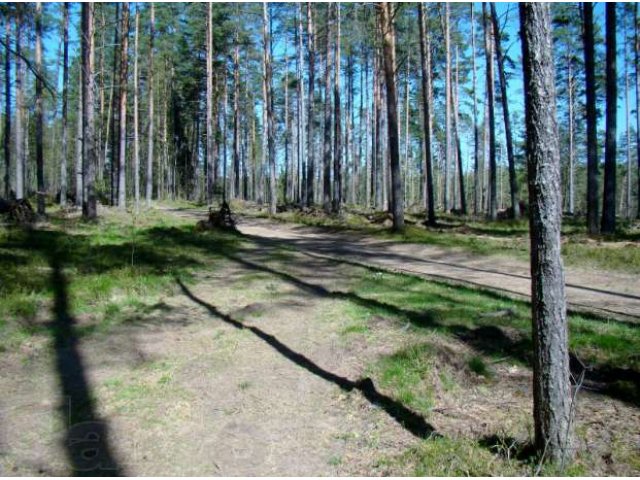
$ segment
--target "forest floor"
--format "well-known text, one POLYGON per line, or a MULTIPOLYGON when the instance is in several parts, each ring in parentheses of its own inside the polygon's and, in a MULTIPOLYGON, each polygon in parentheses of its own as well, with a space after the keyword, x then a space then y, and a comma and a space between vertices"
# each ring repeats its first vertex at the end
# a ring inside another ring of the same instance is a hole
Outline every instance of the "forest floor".
POLYGON ((640 475, 639 334, 635 323, 611 321, 596 315, 571 314, 571 348, 576 377, 588 366, 577 397, 576 439, 577 461, 563 471, 540 466, 527 450, 532 437, 529 309, 526 303, 490 291, 392 272, 328 257, 326 252, 295 248, 265 239, 283 231, 256 219, 241 225, 242 234, 195 230, 193 215, 155 210, 138 218, 105 209, 98 225, 81 223, 75 214, 57 213, 33 231, 0 228, 0 392, 0 475, 54 475, 113 472, 131 475, 510 475, 535 474, 640 475))

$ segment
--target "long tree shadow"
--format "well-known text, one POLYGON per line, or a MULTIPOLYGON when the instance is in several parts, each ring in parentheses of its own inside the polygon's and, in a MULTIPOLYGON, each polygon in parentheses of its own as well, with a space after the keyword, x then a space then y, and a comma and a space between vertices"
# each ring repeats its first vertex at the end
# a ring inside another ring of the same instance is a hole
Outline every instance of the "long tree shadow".
POLYGON ((186 296, 196 303, 204 307, 212 314, 237 329, 250 331, 285 357, 311 373, 338 386, 345 391, 359 390, 367 400, 373 404, 380 407, 412 434, 420 438, 432 438, 440 436, 435 430, 433 426, 426 422, 424 418, 397 401, 379 392, 370 378, 365 378, 354 381, 325 370, 303 355, 293 350, 281 342, 274 336, 265 332, 257 327, 246 325, 219 310, 214 306, 202 300, 194 295, 178 277, 177 282, 186 296))
MULTIPOLYGON (((302 290, 317 296, 345 300, 369 309, 377 309, 395 316, 403 317, 420 328, 437 328, 445 330, 478 351, 490 355, 507 355, 531 366, 533 348, 531 338, 527 336, 507 337, 500 328, 481 326, 473 329, 464 325, 448 325, 440 322, 432 310, 418 311, 406 309, 371 298, 365 298, 351 292, 332 291, 321 285, 310 283, 292 275, 251 261, 233 254, 225 254, 226 257, 251 269, 269 273, 290 283, 302 290)), ((608 365, 587 368, 572 355, 571 367, 574 380, 580 378, 583 371, 586 369, 583 386, 592 391, 607 395, 640 406, 640 375, 633 369, 619 368, 608 365)))
POLYGON ((115 458, 110 447, 108 425, 97 414, 90 385, 86 376, 85 367, 79 348, 79 343, 75 330, 75 320, 69 312, 67 284, 58 255, 52 254, 49 259, 52 270, 51 281, 54 291, 54 319, 51 325, 53 335, 57 370, 61 388, 62 400, 59 408, 62 417, 67 420, 64 444, 68 457, 75 474, 82 476, 119 476, 124 473, 115 458))

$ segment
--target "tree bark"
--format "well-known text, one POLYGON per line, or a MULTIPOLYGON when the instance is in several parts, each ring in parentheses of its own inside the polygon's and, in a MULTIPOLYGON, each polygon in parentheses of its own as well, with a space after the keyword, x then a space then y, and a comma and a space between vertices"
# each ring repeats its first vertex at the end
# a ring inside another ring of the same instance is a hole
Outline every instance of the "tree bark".
POLYGON ((120 73, 119 118, 119 153, 118 157, 119 161, 118 166, 118 209, 126 209, 126 152, 127 140, 126 136, 127 130, 127 85, 128 63, 128 46, 129 24, 129 2, 122 2, 122 27, 120 45, 120 73))
POLYGON ((445 134, 444 169, 443 198, 443 204, 445 212, 449 211, 450 206, 449 197, 449 182, 450 168, 451 146, 451 90, 451 64, 450 41, 449 14, 449 4, 445 3, 443 8, 445 9, 443 25, 445 48, 445 87, 446 91, 445 96, 445 134))
MULTIPOLYGON (((83 160, 84 155, 83 150, 83 69, 81 65, 78 78, 79 82, 78 86, 79 96, 78 94, 77 114, 75 152, 75 206, 82 208, 84 203, 83 160)), ((82 51, 81 53, 81 62, 82 60, 82 51)))
POLYGON ((139 114, 138 110, 139 106, 139 88, 138 65, 139 28, 139 19, 140 15, 139 10, 139 6, 136 6, 135 23, 134 54, 134 103, 133 107, 134 119, 133 118, 134 126, 134 189, 135 211, 137 213, 139 212, 140 200, 140 162, 139 139, 139 114))
POLYGON ((307 2, 307 21, 309 70, 308 79, 309 90, 308 95, 307 134, 307 140, 308 144, 307 151, 307 158, 308 158, 305 194, 306 205, 309 207, 314 203, 314 178, 315 174, 314 147, 314 94, 315 72, 315 57, 314 36, 313 13, 312 2, 307 2))
POLYGON ((518 188, 515 167, 515 159, 513 147, 513 140, 509 109, 507 80, 505 73, 504 59, 501 42, 501 37, 496 8, 494 1, 491 4, 491 13, 498 70, 504 123, 509 175, 510 193, 510 197, 512 210, 511 214, 512 218, 517 219, 520 217, 520 212, 518 198, 518 188))
POLYGON ((97 205, 95 187, 95 168, 96 164, 94 138, 94 105, 93 62, 93 5, 89 3, 82 3, 82 33, 81 37, 82 49, 82 61, 83 109, 83 173, 84 185, 87 194, 83 203, 83 217, 91 220, 97 218, 97 205))
POLYGON ((635 86, 636 108, 636 135, 637 187, 637 206, 636 218, 640 220, 640 20, 638 14, 638 3, 634 3, 634 41, 635 63, 635 86))
POLYGON ((240 148, 239 115, 239 97, 240 93, 239 62, 239 48, 238 31, 237 28, 235 32, 234 43, 234 97, 233 112, 234 116, 233 123, 233 172, 234 176, 233 183, 232 196, 235 198, 239 198, 240 194, 240 148))
POLYGON ((460 207, 462 215, 467 215, 467 208, 465 188, 463 162, 461 148, 461 143, 458 125, 459 109, 459 102, 458 98, 459 94, 459 69, 458 48, 456 48, 455 81, 455 88, 452 95, 454 101, 453 116, 453 128, 456 144, 456 155, 457 159, 460 202, 460 207))
POLYGON ((603 206, 601 229, 602 233, 611 234, 615 232, 616 224, 616 165, 617 143, 617 120, 616 116, 617 102, 617 80, 616 59, 617 55, 616 44, 616 3, 606 3, 606 137, 603 206))
POLYGON ((11 57, 10 53, 11 31, 11 25, 10 20, 7 16, 6 20, 5 47, 5 123, 3 144, 5 164, 5 198, 9 200, 11 189, 10 179, 11 159, 10 145, 11 133, 11 57))
POLYGON ((482 203, 481 194, 482 186, 480 181, 481 177, 480 172, 480 133, 477 118, 477 83, 476 60, 475 27, 474 3, 470 2, 471 19, 470 17, 471 28, 472 69, 473 112, 474 142, 474 215, 478 215, 482 209, 482 203))
POLYGON ((426 222, 430 226, 436 226, 432 163, 430 119, 431 115, 430 91, 431 87, 430 36, 426 28, 426 8, 424 3, 420 1, 418 9, 419 17, 420 41, 422 84, 423 120, 424 136, 425 176, 424 174, 427 214, 426 222))
POLYGON ((589 2, 583 2, 582 6, 583 28, 582 37, 583 41, 585 65, 586 111, 587 160, 587 229, 590 234, 597 234, 599 230, 599 183, 598 179, 599 173, 599 168, 597 154, 597 120, 595 62, 594 29, 593 18, 593 4, 589 2))
POLYGON ((43 133, 44 121, 43 88, 42 76, 43 72, 42 63, 42 2, 36 2, 36 24, 35 57, 36 71, 39 73, 36 76, 35 95, 35 119, 36 153, 37 185, 37 212, 41 215, 45 215, 45 198, 44 169, 43 133))
POLYGON ((154 78, 154 71, 153 67, 154 55, 155 17, 155 10, 154 3, 150 2, 150 22, 149 45, 148 89, 148 137, 146 179, 146 189, 145 194, 147 207, 150 207, 153 193, 153 174, 154 152, 154 90, 153 86, 154 78))
POLYGON ((271 28, 269 7, 267 2, 263 2, 264 38, 265 83, 266 89, 266 97, 265 97, 267 113, 267 131, 268 159, 270 178, 270 188, 269 209, 270 215, 275 215, 277 210, 277 187, 275 149, 275 134, 272 78, 271 45, 271 28))
POLYGON ((343 153, 342 138, 341 115, 340 79, 341 53, 340 45, 341 41, 341 32, 340 3, 334 3, 336 23, 335 46, 334 60, 335 64, 334 73, 334 113, 335 117, 334 126, 334 143, 333 186, 333 196, 332 211, 336 214, 340 212, 342 203, 342 157, 343 153))
POLYGON ((213 189, 214 185, 213 172, 213 151, 214 147, 213 128, 213 66, 212 43, 213 22, 212 9, 212 2, 208 2, 207 15, 206 52, 206 147, 206 196, 208 205, 211 205, 213 200, 213 189))
POLYGON ((323 152, 323 208, 326 213, 330 213, 332 209, 331 206, 331 172, 332 150, 331 139, 332 133, 331 94, 331 68, 332 64, 331 57, 331 23, 333 15, 331 3, 327 3, 327 8, 326 39, 324 56, 325 58, 325 67, 324 78, 325 82, 324 89, 324 119, 323 152))
POLYGON ((488 113, 489 161, 489 181, 488 216, 490 220, 495 221, 497 217, 496 160, 495 127, 495 117, 494 108, 495 104, 494 97, 494 82, 493 55, 491 37, 491 25, 486 10, 486 4, 482 3, 483 10, 485 41, 486 67, 487 103, 488 113))
POLYGON ((389 146, 392 192, 392 202, 393 230, 398 231, 404 230, 404 211, 402 185, 399 154, 399 136, 397 108, 397 93, 395 79, 396 62, 395 39, 395 32, 393 22, 392 4, 382 2, 377 4, 377 10, 380 17, 382 29, 384 71, 387 97, 388 140, 389 146))
POLYGON ((297 29, 298 35, 296 47, 297 49, 297 59, 296 72, 297 78, 298 120, 298 140, 297 175, 296 200, 299 204, 303 203, 304 196, 303 192, 306 186, 305 181, 306 164, 305 157, 305 140, 304 136, 305 128, 305 100, 303 74, 304 63, 303 54, 303 35, 302 12, 302 4, 298 2, 297 9, 297 29))
POLYGON ((550 10, 549 4, 529 3, 520 5, 521 28, 525 94, 526 142, 530 211, 532 306, 534 357, 534 417, 536 446, 548 458, 563 465, 572 457, 572 406, 568 348, 568 331, 560 234, 562 213, 559 140, 556 120, 555 85, 550 10))
POLYGON ((66 207, 67 201, 67 191, 68 187, 67 176, 68 136, 68 85, 69 81, 68 56, 68 34, 69 12, 69 3, 64 3, 63 8, 63 81, 62 104, 62 147, 60 173, 60 204, 62 208, 66 207))
POLYGON ((19 10, 15 20, 16 22, 16 88, 15 142, 16 166, 16 175, 15 179, 16 185, 16 198, 21 200, 24 196, 25 159, 24 150, 24 142, 22 125, 24 116, 24 90, 25 66, 21 54, 22 26, 22 16, 19 10))

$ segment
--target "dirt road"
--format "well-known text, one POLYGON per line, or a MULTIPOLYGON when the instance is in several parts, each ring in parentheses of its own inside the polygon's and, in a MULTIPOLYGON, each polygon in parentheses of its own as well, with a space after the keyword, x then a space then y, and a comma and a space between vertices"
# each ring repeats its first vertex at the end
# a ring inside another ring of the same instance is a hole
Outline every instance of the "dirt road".
MULTIPOLYGON (((362 235, 331 232, 322 229, 252 218, 243 218, 239 223, 239 231, 255 240, 275 241, 287 246, 294 247, 311 255, 318 255, 451 282, 457 282, 498 291, 517 297, 528 298, 530 294, 530 283, 529 266, 526 262, 504 256, 475 256, 458 248, 444 248, 432 245, 401 243, 381 240, 362 235)), ((570 308, 577 311, 585 311, 633 322, 640 322, 640 283, 637 275, 584 269, 566 268, 566 292, 570 308)))

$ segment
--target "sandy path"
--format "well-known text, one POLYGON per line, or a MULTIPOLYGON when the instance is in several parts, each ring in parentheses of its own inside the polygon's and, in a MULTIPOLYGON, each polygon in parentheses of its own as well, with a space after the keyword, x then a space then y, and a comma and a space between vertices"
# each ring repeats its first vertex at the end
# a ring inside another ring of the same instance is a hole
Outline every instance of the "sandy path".
MULTIPOLYGON (((528 298, 530 294, 530 278, 528 263, 503 256, 475 256, 458 248, 444 248, 430 245, 390 242, 354 234, 330 232, 320 229, 259 219, 242 218, 239 225, 240 232, 257 240, 274 240, 299 249, 305 252, 443 280, 458 282, 495 290, 519 297, 528 298)), ((566 268, 567 296, 570 307, 577 311, 588 311, 611 317, 633 322, 640 322, 640 283, 637 275, 623 273, 571 268, 566 268)))

